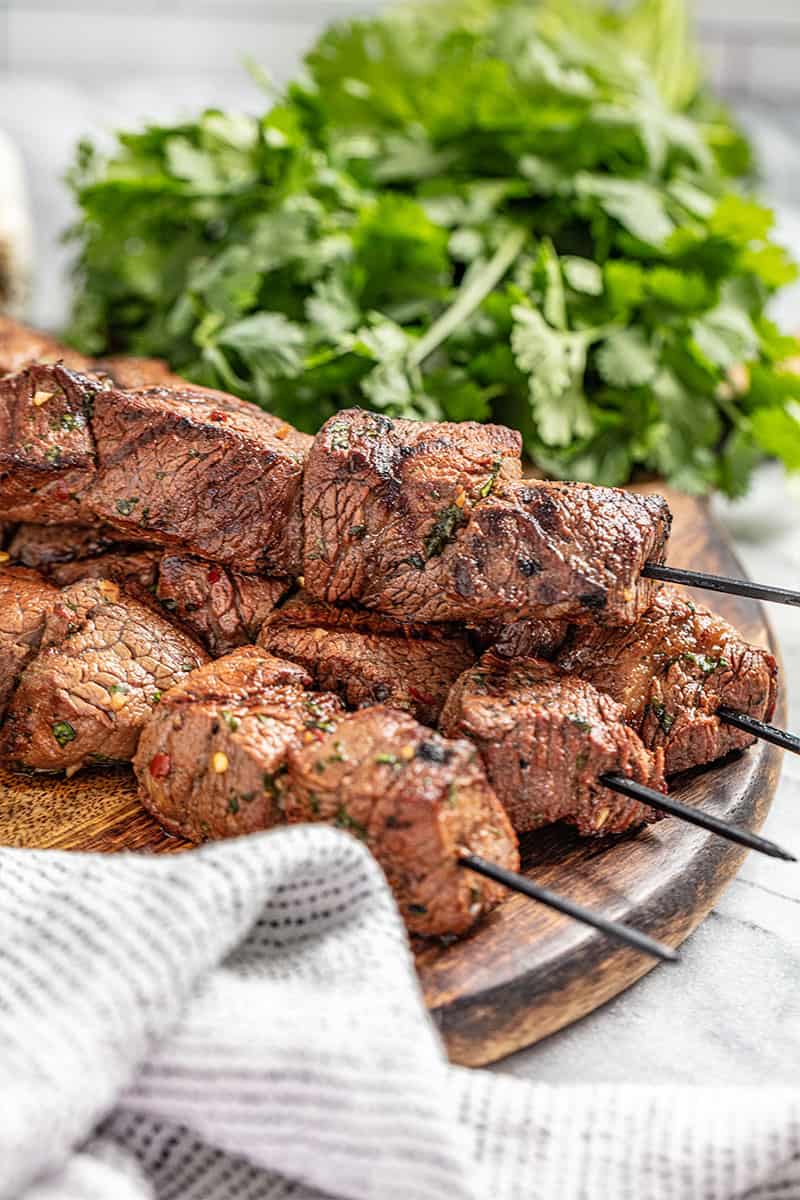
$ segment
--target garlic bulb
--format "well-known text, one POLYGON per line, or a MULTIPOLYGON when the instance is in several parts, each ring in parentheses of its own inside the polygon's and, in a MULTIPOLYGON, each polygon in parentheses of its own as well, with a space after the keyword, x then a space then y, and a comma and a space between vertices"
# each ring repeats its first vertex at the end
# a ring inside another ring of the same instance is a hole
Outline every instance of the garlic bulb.
POLYGON ((32 234, 22 160, 11 140, 0 129, 0 311, 22 317, 30 294, 32 270, 32 234))

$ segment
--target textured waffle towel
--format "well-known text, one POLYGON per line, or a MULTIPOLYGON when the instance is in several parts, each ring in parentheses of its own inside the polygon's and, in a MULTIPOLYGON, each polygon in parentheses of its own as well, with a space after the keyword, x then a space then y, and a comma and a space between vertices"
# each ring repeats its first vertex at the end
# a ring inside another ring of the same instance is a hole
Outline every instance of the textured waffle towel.
POLYGON ((537 1200, 677 1200, 800 1196, 800 1101, 796 1092, 627 1088, 549 1088, 450 1067, 423 1008, 402 926, 377 865, 355 839, 325 828, 299 827, 168 857, 80 855, 0 849, 0 1197, 10 1200, 275 1200, 322 1195, 373 1200, 537 1200))

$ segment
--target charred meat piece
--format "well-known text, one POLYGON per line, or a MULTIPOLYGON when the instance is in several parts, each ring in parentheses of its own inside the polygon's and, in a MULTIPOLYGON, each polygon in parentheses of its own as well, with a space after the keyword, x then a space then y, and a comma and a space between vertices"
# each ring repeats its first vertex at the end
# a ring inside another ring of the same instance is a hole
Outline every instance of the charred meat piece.
POLYGON ((209 559, 232 564, 238 570, 290 575, 300 570, 302 522, 300 496, 304 458, 311 439, 253 406, 220 392, 197 388, 124 391, 60 367, 34 366, 0 380, 0 517, 5 520, 33 521, 46 524, 106 522, 127 538, 180 548, 209 559))
POLYGON ((614 625, 632 622, 650 603, 655 585, 639 576, 645 562, 662 562, 671 518, 663 499, 579 484, 520 481, 520 436, 500 427, 466 422, 455 425, 393 420, 355 409, 332 416, 316 438, 307 462, 304 492, 305 541, 304 574, 307 589, 328 602, 355 602, 408 621, 516 619, 531 616, 614 625))
POLYGON ((449 742, 403 713, 377 706, 345 717, 336 696, 306 691, 303 671, 248 646, 195 672, 164 697, 145 728, 134 763, 144 803, 168 829, 196 840, 248 832, 283 822, 328 820, 365 841, 383 867, 411 931, 431 935, 462 933, 503 898, 503 889, 483 879, 473 879, 456 864, 463 853, 477 853, 517 870, 516 840, 503 810, 489 786, 474 747, 462 741, 449 742))
POLYGON ((490 649, 501 658, 511 659, 532 657, 549 661, 555 658, 571 627, 567 621, 551 621, 532 619, 524 619, 506 624, 494 622, 472 628, 473 636, 480 647, 485 650, 490 649))
POLYGON ((421 722, 435 726, 449 690, 459 674, 473 662, 475 657, 466 639, 454 631, 422 626, 406 626, 361 610, 342 608, 311 601, 302 593, 274 612, 260 632, 259 643, 276 655, 300 663, 309 672, 318 687, 338 693, 350 709, 384 702, 394 708, 408 710, 421 722))
POLYGON ((90 414, 101 386, 97 381, 58 365, 35 365, 0 380, 0 514, 3 520, 56 524, 93 523, 93 513, 84 502, 84 493, 95 472, 94 444, 89 427, 90 414))
POLYGON ((34 572, 23 568, 3 568, 0 572, 0 720, 2 718, 19 676, 38 650, 43 634, 47 615, 58 598, 58 592, 34 572))
POLYGON ((489 653, 463 675, 451 692, 440 724, 447 735, 470 737, 479 748, 492 786, 501 798, 517 833, 560 820, 575 825, 582 835, 616 833, 658 818, 655 812, 602 786, 597 779, 602 773, 616 771, 664 792, 662 752, 648 752, 635 732, 625 723, 623 707, 582 679, 562 674, 555 666, 537 659, 523 659, 513 663, 489 653))
POLYGON ((463 740, 448 741, 405 714, 379 705, 344 717, 317 740, 306 738, 290 747, 283 805, 289 822, 328 820, 365 841, 384 870, 409 930, 422 935, 462 934, 504 898, 503 889, 458 867, 459 858, 471 852, 516 871, 519 863, 515 834, 488 781, 475 748, 463 740))
POLYGON ((204 644, 215 657, 226 654, 237 647, 255 641, 265 621, 288 590, 289 580, 242 573, 232 568, 207 562, 187 555, 164 554, 160 563, 156 593, 158 599, 190 633, 204 644))
POLYGON ((128 537, 144 538, 235 566, 237 570, 289 575, 297 572, 300 557, 301 531, 300 495, 305 451, 310 439, 274 417, 225 396, 197 390, 152 389, 140 392, 104 391, 96 397, 91 427, 99 466, 86 492, 86 501, 97 518, 113 525, 128 537))
POLYGON ((285 664, 250 646, 195 672, 163 698, 143 731, 134 763, 144 804, 168 830, 196 841, 244 834, 271 827, 283 820, 280 804, 289 748, 306 736, 317 737, 322 726, 331 726, 341 707, 338 698, 306 692, 307 676, 292 664, 285 664))
POLYGON ((774 657, 764 649, 748 644, 729 623, 672 587, 663 586, 648 610, 632 628, 612 631, 586 627, 572 629, 556 658, 561 669, 578 674, 622 704, 627 719, 648 747, 664 749, 666 771, 670 774, 712 761, 753 743, 753 737, 720 721, 715 714, 720 704, 769 722, 776 704, 778 667, 774 657))
POLYGON ((121 595, 119 587, 107 581, 86 581, 63 590, 47 617, 39 651, 22 674, 8 709, 0 740, 0 755, 18 767, 47 771, 73 771, 93 762, 129 760, 135 751, 141 727, 164 692, 207 659, 203 650, 184 634, 144 606, 121 595))
POLYGON ((13 373, 33 363, 60 363, 77 371, 90 371, 93 365, 92 360, 66 346, 54 339, 6 316, 0 316, 0 376, 13 373))

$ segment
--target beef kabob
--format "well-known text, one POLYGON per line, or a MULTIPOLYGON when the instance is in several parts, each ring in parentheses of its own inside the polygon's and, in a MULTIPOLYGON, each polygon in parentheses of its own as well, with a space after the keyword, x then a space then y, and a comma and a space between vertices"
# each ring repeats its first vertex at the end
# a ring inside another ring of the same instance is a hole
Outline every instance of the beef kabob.
POLYGON ((663 499, 581 484, 522 481, 520 435, 500 426, 397 421, 353 409, 333 416, 313 441, 284 422, 224 393, 182 385, 125 388, 106 375, 80 373, 57 364, 36 364, 0 379, 0 520, 109 523, 129 538, 180 547, 209 560, 268 574, 303 576, 316 599, 358 603, 406 620, 437 621, 543 617, 615 625, 632 623, 653 601, 652 570, 663 565, 671 515, 663 499))
MULTIPOLYGON (((582 834, 614 833, 654 820, 657 813, 667 813, 773 857, 792 858, 787 852, 755 834, 665 795, 663 747, 646 745, 626 720, 625 707, 590 681, 566 674, 553 664, 519 654, 524 632, 530 642, 531 624, 515 628, 514 661, 490 653, 461 672, 465 643, 452 631, 433 644, 422 636, 409 636, 404 625, 360 611, 320 605, 301 594, 268 617, 258 642, 271 652, 302 664, 320 686, 336 690, 351 707, 381 701, 410 711, 420 720, 439 723, 447 735, 471 737, 480 748, 495 789, 510 813, 518 833, 558 820, 576 825, 582 834)), ((534 623, 539 635, 536 647, 526 646, 528 656, 547 635, 555 636, 556 627, 534 623)), ((509 635, 502 644, 508 654, 512 649, 509 635)))
MULTIPOLYGON (((0 570, 0 719, 0 756, 16 769, 71 774, 85 766, 130 760, 143 740, 136 762, 144 762, 150 789, 159 799, 154 809, 169 828, 200 838, 269 828, 278 818, 289 749, 304 751, 345 720, 337 697, 307 691, 310 680, 302 669, 250 646, 215 662, 173 625, 105 580, 86 580, 59 591, 25 568, 0 570), (224 809, 216 809, 207 784, 224 775, 224 809), (168 737, 168 747, 151 752, 152 738, 168 737), (181 778, 192 780, 188 791, 180 791, 181 778)), ((474 873, 492 871, 500 883, 600 929, 651 955, 674 959, 675 953, 635 930, 586 909, 517 874, 516 838, 471 746, 446 741, 404 713, 378 707, 348 723, 341 736, 359 749, 366 772, 361 793, 341 781, 335 822, 360 835, 368 797, 384 802, 369 840, 403 903, 411 929, 458 935, 495 904, 500 891, 492 885, 458 883, 462 866, 474 873), (406 768, 400 790, 391 786, 396 766, 406 768), (430 892, 430 907, 416 896, 430 892), (367 748, 382 738, 373 756, 367 748), (440 906, 438 887, 446 889, 440 906)), ((294 809, 293 819, 323 819, 313 795, 294 809)), ((336 744, 327 756, 331 763, 345 760, 336 744)), ((307 769, 319 775, 325 766, 318 759, 307 769)))
POLYGON ((143 729, 134 762, 143 802, 167 829, 195 841, 239 835, 287 823, 329 821, 365 842, 384 870, 410 933, 447 938, 464 934, 503 899, 505 889, 512 889, 660 958, 675 958, 675 953, 645 935, 550 891, 518 873, 519 861, 516 837, 505 811, 488 782, 476 748, 469 742, 444 738, 402 711, 378 704, 347 714, 335 694, 309 690, 312 680, 304 670, 254 647, 244 647, 192 673, 166 695, 143 729))

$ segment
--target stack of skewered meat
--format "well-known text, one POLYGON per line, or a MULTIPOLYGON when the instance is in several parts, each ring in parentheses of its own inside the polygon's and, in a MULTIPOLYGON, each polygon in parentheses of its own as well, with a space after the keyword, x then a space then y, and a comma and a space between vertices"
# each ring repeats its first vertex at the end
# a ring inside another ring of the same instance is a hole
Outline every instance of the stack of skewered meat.
POLYGON ((496 882, 458 869, 466 855, 512 870, 519 866, 515 834, 563 819, 585 834, 618 832, 657 819, 668 776, 750 745, 752 735, 719 718, 720 707, 769 722, 776 702, 777 667, 769 653, 746 643, 728 623, 646 574, 664 560, 671 515, 662 498, 579 484, 522 480, 520 436, 497 425, 411 423, 353 409, 334 416, 313 439, 235 397, 186 384, 159 363, 137 360, 89 361, 20 326, 0 322, 0 519, 6 528, 0 589, 0 756, 18 769, 73 772, 93 762, 133 760, 144 803, 168 829, 194 840, 235 835, 298 820, 331 820, 365 840, 382 864, 411 930, 428 934, 461 934, 502 898, 496 882), (645 804, 612 785, 621 777, 645 789, 645 804))

